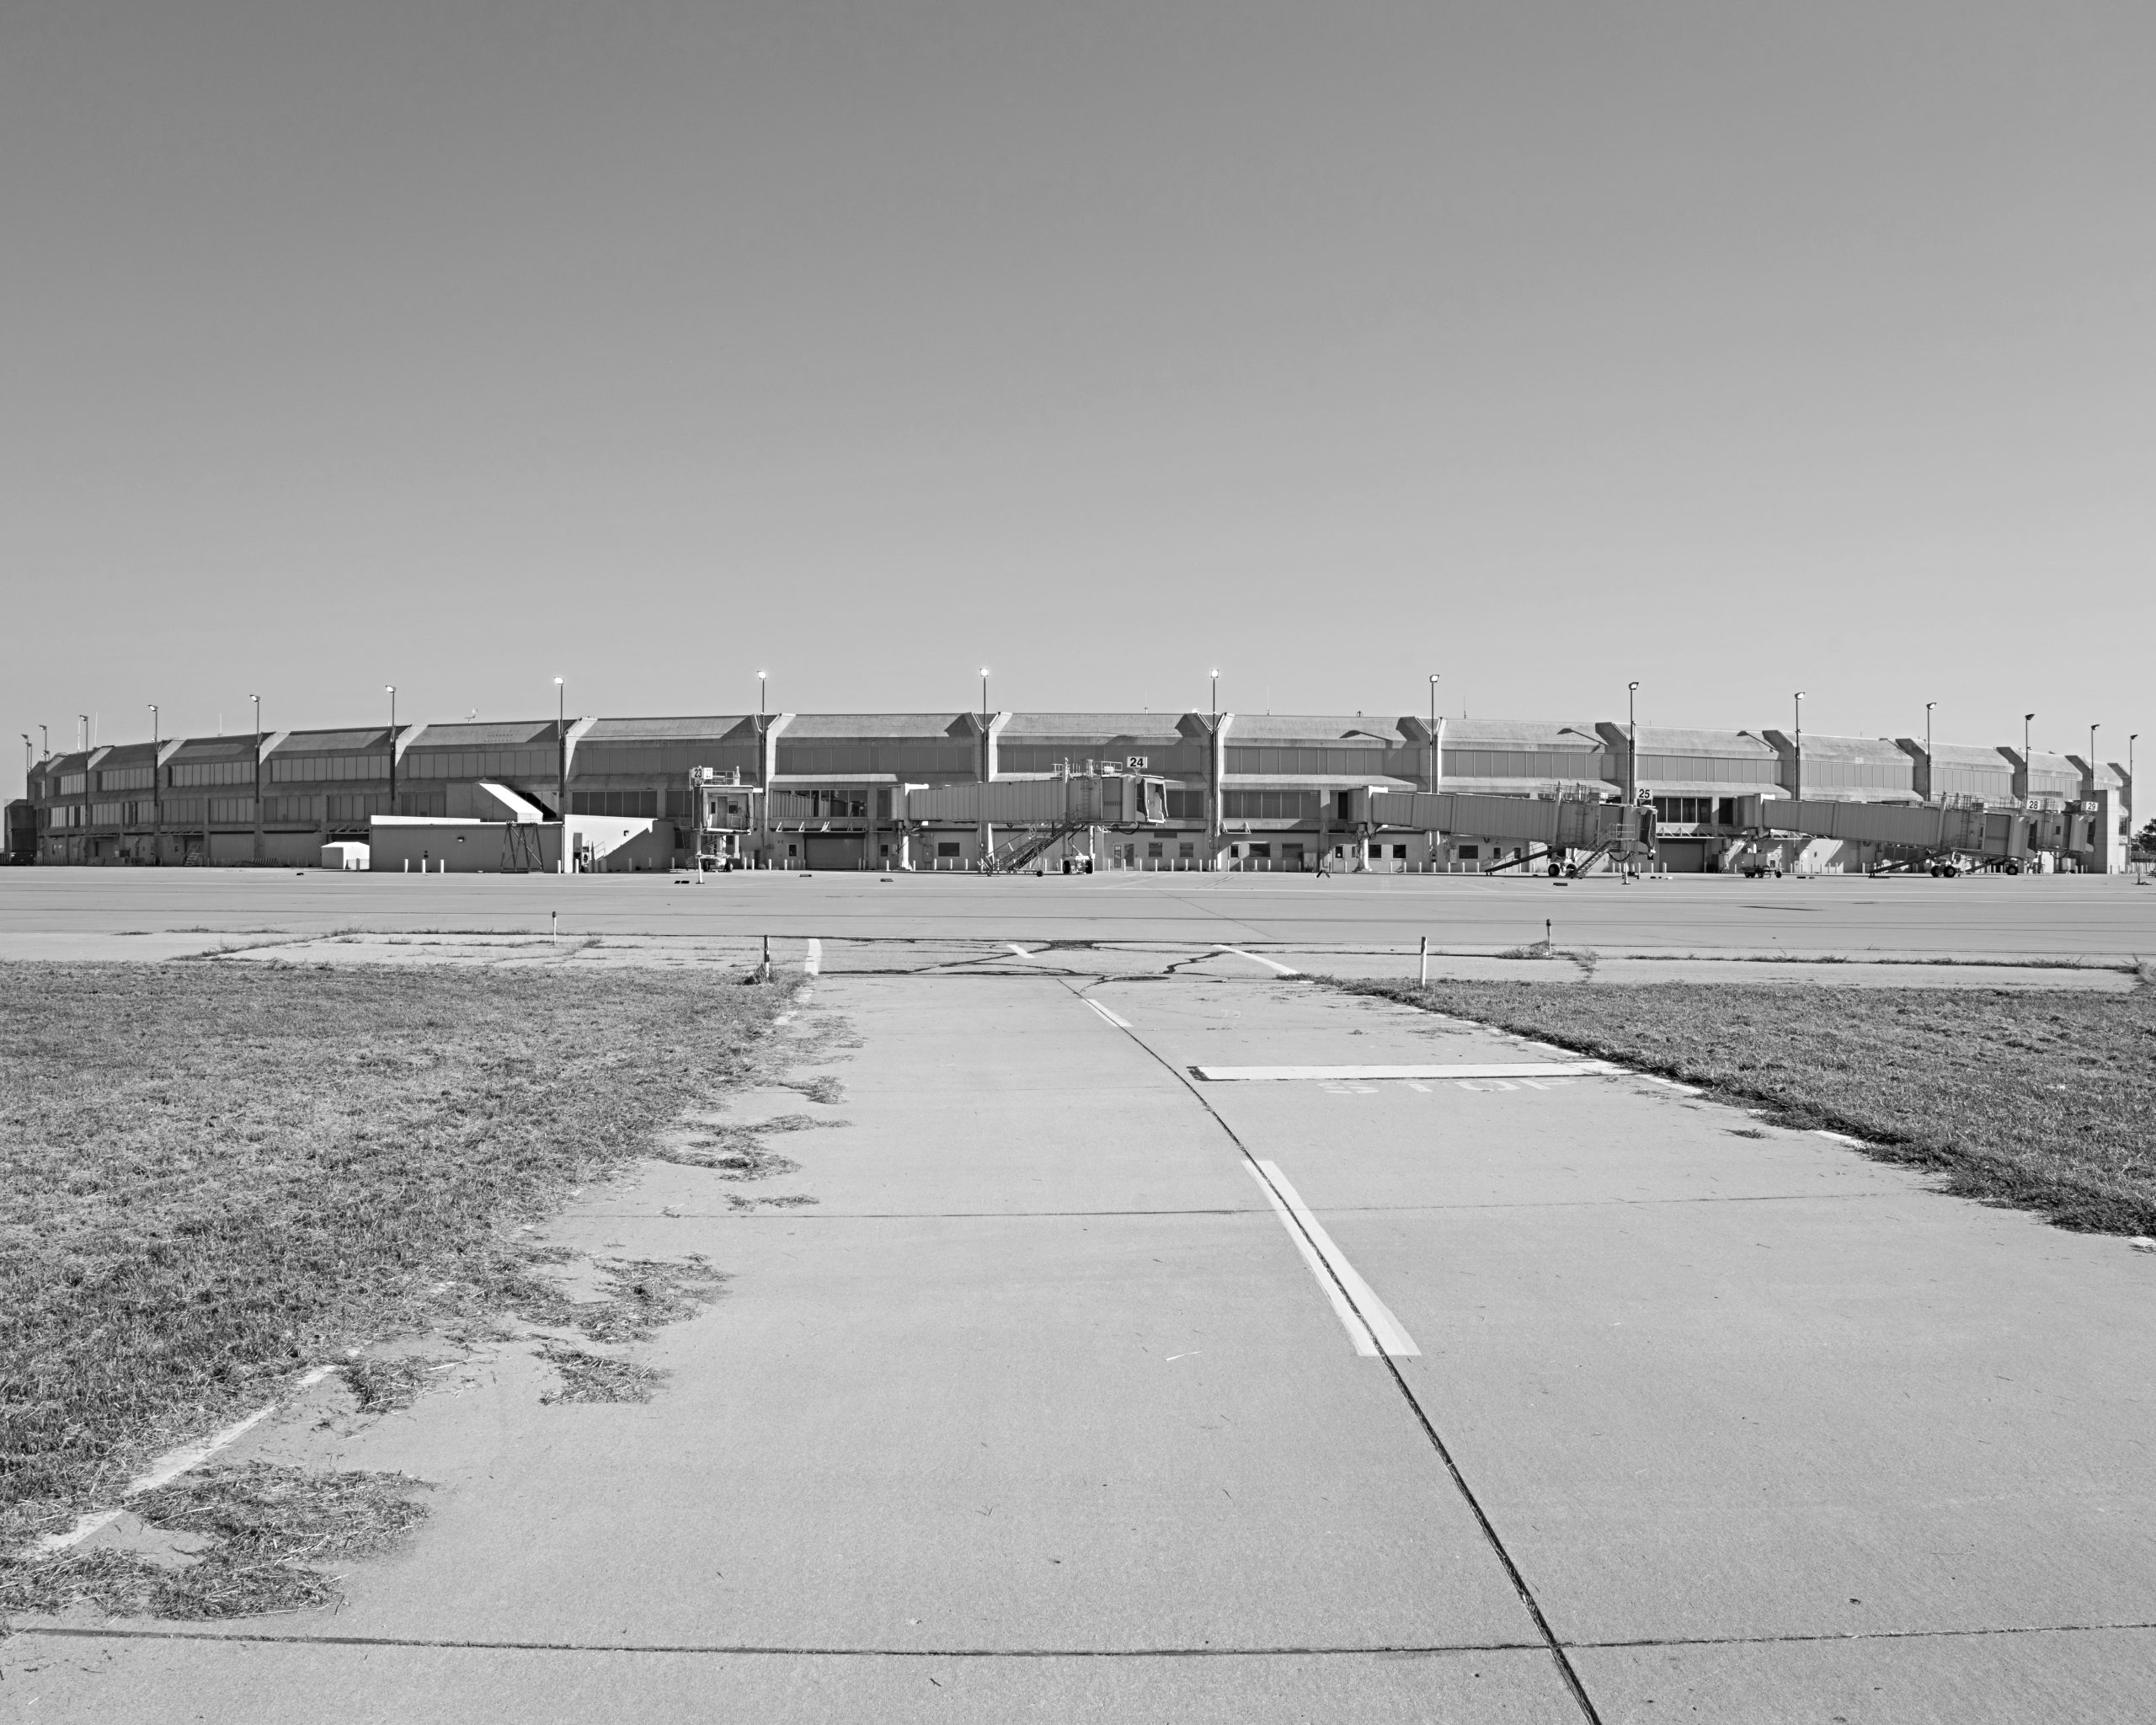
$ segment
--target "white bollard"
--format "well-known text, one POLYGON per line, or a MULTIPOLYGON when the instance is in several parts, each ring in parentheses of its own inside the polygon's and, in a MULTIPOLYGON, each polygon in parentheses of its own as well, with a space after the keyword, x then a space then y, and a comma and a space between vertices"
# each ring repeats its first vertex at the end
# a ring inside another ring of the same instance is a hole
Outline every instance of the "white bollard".
POLYGON ((1428 948, 1428 938, 1427 935, 1421 937, 1418 971, 1418 985, 1427 985, 1428 948))

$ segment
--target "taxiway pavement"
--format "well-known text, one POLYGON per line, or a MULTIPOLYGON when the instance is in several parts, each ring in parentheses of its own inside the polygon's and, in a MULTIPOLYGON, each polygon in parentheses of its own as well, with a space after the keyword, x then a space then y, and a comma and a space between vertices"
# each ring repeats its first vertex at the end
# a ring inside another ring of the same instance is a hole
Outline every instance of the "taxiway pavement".
POLYGON ((1486 954, 1544 938, 1620 953, 2127 961, 2156 954, 2156 889, 2121 876, 1741 879, 1698 875, 1641 882, 1410 875, 1105 874, 1086 878, 783 873, 716 875, 419 876, 358 872, 51 868, 0 870, 0 958, 124 957, 131 943, 142 952, 206 951, 280 935, 390 932, 748 939, 766 936, 879 941, 1210 943, 1401 954, 1426 937, 1440 949, 1486 954))
POLYGON ((549 1237, 604 1258, 707 1256, 731 1278, 718 1304, 639 1351, 673 1376, 646 1406, 544 1405, 549 1375, 525 1345, 503 1347, 406 1413, 352 1420, 332 1382, 232 1452, 320 1466, 403 1469, 436 1482, 435 1518, 403 1556, 353 1567, 341 1612, 221 1625, 110 1624, 21 1635, 0 1658, 26 1718, 288 1720, 329 1704, 343 1720, 856 1717, 978 1720, 1949 1721, 2130 1717, 2156 1683, 2156 1339, 2148 1257, 1931 1191, 1923 1178, 1636 1076, 1201 1079, 1193 1068, 1547 1065, 1549 1049, 1379 1000, 1336 994, 1209 943, 1146 975, 1048 975, 1020 952, 933 974, 821 975, 788 1033, 842 1100, 776 1091, 737 1098, 736 1118, 808 1112, 817 1124, 776 1140, 798 1171, 750 1187, 670 1163, 582 1197, 549 1237))

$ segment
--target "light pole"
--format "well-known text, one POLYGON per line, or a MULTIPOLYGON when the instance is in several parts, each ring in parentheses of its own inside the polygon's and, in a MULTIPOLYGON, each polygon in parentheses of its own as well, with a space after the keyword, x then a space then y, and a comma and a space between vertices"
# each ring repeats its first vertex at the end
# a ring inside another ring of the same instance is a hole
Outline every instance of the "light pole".
POLYGON ((49 744, 49 728, 41 724, 38 727, 40 740, 40 759, 49 759, 51 752, 49 744))
POLYGON ((981 681, 981 735, 977 772, 979 783, 984 787, 979 794, 977 837, 982 873, 990 873, 992 863, 992 833, 986 786, 990 781, 991 763, 988 697, 989 669, 982 666, 979 672, 981 681))
POLYGON ((78 751, 87 754, 89 747, 89 715, 78 713, 78 751))
POLYGON ((565 679, 558 676, 553 678, 558 697, 558 815, 561 819, 565 839, 568 830, 566 823, 568 812, 567 785, 568 760, 566 746, 565 703, 565 679))
POLYGON ((264 815, 262 788, 263 735, 261 720, 261 696, 251 693, 248 697, 253 703, 254 717, 253 792, 254 840, 253 860, 258 864, 262 862, 264 815))
POLYGON ((756 783, 766 788, 766 795, 758 801, 761 811, 758 855, 760 868, 767 859, 770 841, 769 832, 770 812, 769 793, 770 776, 767 772, 765 740, 766 724, 766 707, 767 673, 760 670, 757 672, 759 702, 757 727, 756 783))
POLYGON ((1220 777, 1222 756, 1219 741, 1219 716, 1218 692, 1219 668, 1210 670, 1210 729, 1209 734, 1208 778, 1208 868, 1218 868, 1219 846, 1223 830, 1222 793, 1220 777))
POLYGON ((2136 830, 2133 825, 2135 813, 2134 758, 2134 747, 2138 734, 2129 734, 2127 782, 2125 796, 2127 829, 2130 847, 2136 836, 2136 830))
POLYGON ((1933 743, 1933 711, 1936 702, 1926 702, 1925 706, 1925 772, 1926 777, 1925 799, 1927 803, 1935 800, 1934 791, 1935 775, 1932 760, 1933 743))
POLYGON ((1795 713, 1795 759, 1793 799, 1801 808, 1802 783, 1802 750, 1801 704, 1806 692, 1799 691, 1794 694, 1795 713))
POLYGON ((2024 765, 2024 778, 2023 798, 2025 804, 2034 796, 2034 779, 2033 763, 2031 753, 2031 724, 2036 713, 2025 713, 2024 765))
POLYGON ((2099 767, 2097 758, 2097 734, 2100 724, 2092 723, 2089 727, 2089 766, 2090 800, 2094 800, 2097 788, 2099 767))
POLYGON ((1636 697, 1640 683, 1634 680, 1628 684, 1628 745, 1626 771, 1626 804, 1628 807, 1636 803, 1636 697))
POLYGON ((162 774, 157 758, 160 739, 160 713, 157 703, 146 703, 152 716, 152 753, 151 761, 152 801, 153 860, 162 863, 162 842, 161 796, 158 781, 162 774))
POLYGON ((388 812, 393 814, 396 810, 396 692, 394 685, 384 685, 389 697, 388 764, 388 812))
POLYGON ((1440 677, 1438 674, 1431 674, 1428 678, 1430 705, 1430 727, 1432 756, 1430 788, 1433 793, 1438 791, 1442 769, 1441 750, 1438 732, 1437 704, 1440 677))

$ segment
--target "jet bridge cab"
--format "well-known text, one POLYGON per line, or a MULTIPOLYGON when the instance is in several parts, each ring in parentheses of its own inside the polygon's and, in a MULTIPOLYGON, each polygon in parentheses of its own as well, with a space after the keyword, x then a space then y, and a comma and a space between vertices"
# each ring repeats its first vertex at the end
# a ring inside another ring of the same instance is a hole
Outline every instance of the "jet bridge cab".
POLYGON ((689 792, 694 828, 694 865, 698 872, 732 871, 749 866, 744 846, 758 827, 763 788, 744 783, 738 768, 723 774, 714 768, 699 766, 689 771, 689 792))

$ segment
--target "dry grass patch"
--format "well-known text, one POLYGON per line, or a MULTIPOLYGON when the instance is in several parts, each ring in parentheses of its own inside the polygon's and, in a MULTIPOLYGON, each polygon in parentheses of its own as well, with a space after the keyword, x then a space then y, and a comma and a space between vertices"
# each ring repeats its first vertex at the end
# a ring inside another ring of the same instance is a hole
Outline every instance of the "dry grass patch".
MULTIPOLYGON (((273 1399, 295 1371, 384 1336, 469 1322, 547 1295, 515 1226, 549 1215, 571 1188, 643 1155, 680 1112, 750 1078, 765 1029, 792 989, 743 989, 709 970, 507 973, 444 966, 307 969, 249 964, 0 964, 0 1555, 117 1493, 147 1457, 273 1399)), ((645 1266, 618 1266, 605 1322, 632 1334, 685 1294, 680 1278, 662 1290, 645 1266)))
POLYGON ((541 1348, 542 1356, 555 1369, 562 1382, 559 1390, 540 1399, 547 1404, 640 1403, 648 1402, 668 1374, 663 1370, 634 1362, 621 1356, 600 1354, 550 1343, 541 1348))
POLYGON ((2156 1234, 2156 988, 2124 993, 1934 989, 1828 989, 1796 985, 1409 983, 1341 980, 1333 985, 1480 1022, 1705 1088, 1721 1098, 1762 1108, 1777 1124, 1838 1131, 1865 1140, 1868 1155, 1942 1172, 1950 1192, 2037 1211, 2064 1228, 2132 1235, 2156 1234))
POLYGON ((423 1354, 355 1359, 339 1368, 339 1374, 357 1400, 361 1412, 372 1413, 399 1410, 411 1407, 421 1393, 451 1362, 423 1354))
POLYGON ((393 1548, 426 1514, 425 1482, 403 1475, 373 1472, 316 1472, 255 1462, 199 1471, 131 1501, 129 1509, 153 1530, 186 1536, 197 1549, 158 1557, 113 1546, 95 1546, 37 1562, 0 1565, 0 1613, 56 1613, 84 1605, 118 1616, 204 1620, 249 1616, 336 1604, 342 1597, 334 1578, 317 1564, 377 1555, 393 1548))

